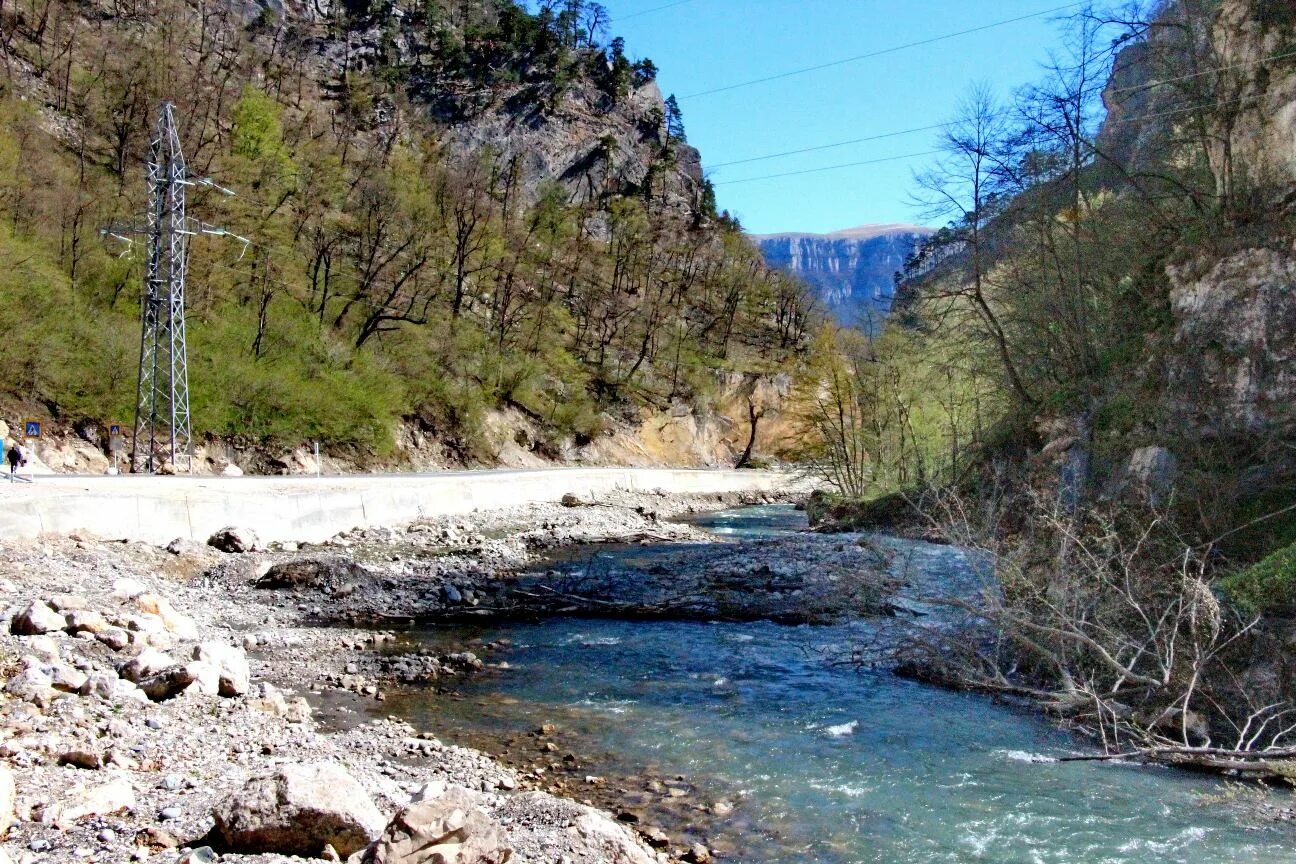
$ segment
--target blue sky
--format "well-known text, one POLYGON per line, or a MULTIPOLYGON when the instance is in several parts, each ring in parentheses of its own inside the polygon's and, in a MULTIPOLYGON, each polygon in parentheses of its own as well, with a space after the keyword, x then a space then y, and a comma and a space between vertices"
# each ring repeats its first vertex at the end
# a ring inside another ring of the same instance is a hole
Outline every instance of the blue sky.
MULTIPOLYGON (((958 100, 973 82, 986 82, 1007 97, 1014 88, 1037 79, 1050 50, 1059 44, 1061 23, 1050 15, 880 57, 712 95, 685 97, 726 85, 863 54, 1059 7, 1067 0, 690 0, 663 9, 671 0, 602 0, 612 16, 611 34, 625 36, 629 55, 650 58, 659 66, 662 91, 679 95, 690 143, 702 150, 704 166, 941 123, 951 118, 958 100)), ((751 233, 786 231, 824 232, 868 223, 921 221, 909 202, 912 173, 924 163, 923 157, 748 183, 726 181, 923 152, 933 149, 937 132, 926 132, 797 156, 713 169, 720 206, 736 213, 751 233)))

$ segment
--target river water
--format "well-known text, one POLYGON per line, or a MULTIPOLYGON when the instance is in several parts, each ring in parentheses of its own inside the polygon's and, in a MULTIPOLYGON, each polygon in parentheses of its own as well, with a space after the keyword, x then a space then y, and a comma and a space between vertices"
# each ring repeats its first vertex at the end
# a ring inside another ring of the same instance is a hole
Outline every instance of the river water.
MULTIPOLYGON (((732 851, 733 861, 917 864, 928 862, 1186 862, 1296 862, 1296 830, 1267 822, 1236 800, 1251 798, 1210 779, 1166 770, 1094 762, 1058 763, 1051 758, 1084 750, 1084 745, 1035 715, 976 696, 947 692, 875 671, 859 672, 827 663, 824 657, 870 632, 868 621, 829 627, 558 619, 451 634, 511 639, 507 669, 467 684, 462 701, 408 693, 387 706, 451 740, 469 732, 508 735, 551 721, 579 741, 583 752, 599 751, 603 771, 687 776, 698 803, 733 802, 737 809, 721 822, 695 826, 694 837, 732 851)), ((700 523, 736 542, 800 529, 805 523, 791 508, 767 507, 713 514, 700 523)), ((888 539, 918 581, 945 584, 978 578, 957 551, 947 547, 888 539)), ((630 567, 652 556, 653 549, 635 548, 566 555, 563 567, 588 566, 590 554, 630 567)), ((429 630, 421 636, 434 643, 448 634, 429 630)))

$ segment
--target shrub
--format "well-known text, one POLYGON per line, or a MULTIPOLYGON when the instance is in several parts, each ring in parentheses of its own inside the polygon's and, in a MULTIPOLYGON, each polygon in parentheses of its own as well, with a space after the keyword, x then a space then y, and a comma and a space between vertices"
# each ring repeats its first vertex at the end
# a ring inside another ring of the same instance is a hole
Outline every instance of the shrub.
POLYGON ((1296 584, 1296 543, 1278 550, 1254 565, 1220 580, 1219 586, 1234 604, 1251 614, 1290 614, 1296 611, 1296 597, 1293 593, 1293 588, 1296 584))

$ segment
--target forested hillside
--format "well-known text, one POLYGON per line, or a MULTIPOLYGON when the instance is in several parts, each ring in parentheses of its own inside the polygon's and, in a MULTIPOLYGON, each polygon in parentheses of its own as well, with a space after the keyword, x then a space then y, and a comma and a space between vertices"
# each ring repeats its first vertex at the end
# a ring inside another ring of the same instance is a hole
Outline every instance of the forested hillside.
POLYGON ((975 88, 943 136, 941 157, 918 180, 918 191, 949 223, 908 266, 900 291, 898 323, 878 340, 852 339, 821 355, 818 379, 833 382, 828 391, 804 388, 823 473, 850 497, 905 493, 865 509, 838 508, 840 517, 906 514, 927 530, 993 551, 1003 594, 978 612, 986 627, 970 642, 921 646, 914 674, 1036 698, 1117 750, 1140 750, 1166 761, 1258 773, 1287 771, 1249 761, 1288 748, 1296 677, 1284 656, 1293 628, 1296 452, 1296 162, 1291 119, 1296 109, 1296 11, 1287 0, 1171 0, 1084 10, 1069 23, 1069 44, 1039 84, 1023 87, 1008 105, 975 88), (1211 756, 1183 750, 1215 744, 1211 756))
POLYGON ((57 424, 88 426, 133 416, 142 248, 123 228, 143 222, 145 163, 159 103, 174 101, 191 176, 212 178, 235 194, 204 185, 190 186, 190 215, 229 234, 193 238, 189 284, 190 361, 195 433, 290 446, 313 439, 362 454, 390 452, 398 423, 437 441, 458 462, 491 461, 481 428, 489 411, 507 406, 543 430, 528 446, 546 453, 594 439, 615 424, 673 404, 705 407, 721 373, 779 369, 802 345, 810 314, 798 285, 768 270, 732 220, 718 213, 673 100, 662 101, 651 60, 632 60, 622 40, 609 38, 603 7, 575 0, 545 4, 537 15, 510 1, 255 5, 226 2, 24 0, 0 10, 4 65, 0 123, 1 314, 7 339, 0 361, 0 390, 18 408, 39 403, 57 424))

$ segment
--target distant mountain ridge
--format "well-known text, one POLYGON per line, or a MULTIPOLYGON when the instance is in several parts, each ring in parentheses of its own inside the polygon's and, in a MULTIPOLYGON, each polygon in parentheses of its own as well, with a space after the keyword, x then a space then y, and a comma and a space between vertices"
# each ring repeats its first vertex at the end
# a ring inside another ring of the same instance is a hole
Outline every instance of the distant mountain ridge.
POLYGON ((910 224, 870 224, 823 234, 797 232, 751 235, 768 264, 798 277, 810 285, 830 312, 843 324, 875 328, 889 312, 894 295, 894 276, 933 229, 910 224))

